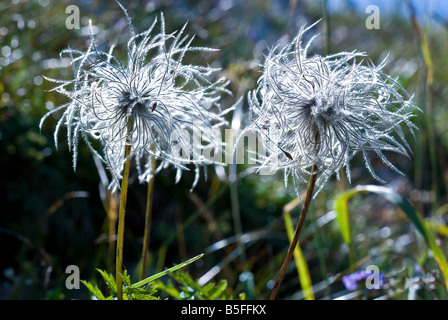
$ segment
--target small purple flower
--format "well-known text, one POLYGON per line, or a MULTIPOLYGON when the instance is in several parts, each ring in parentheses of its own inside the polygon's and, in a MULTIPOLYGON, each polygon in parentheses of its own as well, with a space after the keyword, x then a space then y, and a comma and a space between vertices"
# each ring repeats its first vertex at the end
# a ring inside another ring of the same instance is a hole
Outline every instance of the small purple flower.
POLYGON ((259 34, 255 28, 249 28, 246 33, 248 39, 255 43, 260 39, 260 35, 259 34))
MULTIPOLYGON (((347 290, 351 291, 355 291, 358 287, 359 282, 365 280, 370 276, 372 276, 372 273, 361 270, 362 271, 357 271, 355 272, 342 277, 342 281, 347 290)), ((379 272, 379 282, 376 288, 382 287, 383 283, 383 273, 379 272)))
POLYGON ((415 267, 414 271, 414 275, 421 276, 423 275, 422 270, 420 266, 421 265, 416 264, 415 267))

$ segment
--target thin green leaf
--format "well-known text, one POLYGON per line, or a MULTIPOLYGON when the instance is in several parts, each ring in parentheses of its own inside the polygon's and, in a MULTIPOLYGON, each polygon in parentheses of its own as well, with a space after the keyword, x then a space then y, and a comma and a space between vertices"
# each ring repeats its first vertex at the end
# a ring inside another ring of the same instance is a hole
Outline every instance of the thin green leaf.
MULTIPOLYGON (((313 300, 315 299, 312 287, 312 284, 307 263, 300 248, 300 245, 298 241, 296 248, 294 250, 293 254, 301 285, 304 296, 306 300, 313 300)), ((284 212, 285 227, 288 235, 289 241, 292 241, 294 232, 292 221, 289 212, 284 212)))
POLYGON ((175 271, 182 268, 191 263, 201 258, 205 254, 201 254, 197 256, 186 261, 171 268, 165 270, 161 272, 147 278, 132 285, 131 286, 132 288, 136 288, 146 284, 159 278, 167 274, 175 271))
MULTIPOLYGON (((448 263, 444 254, 440 247, 436 244, 434 236, 430 229, 427 226, 416 210, 408 203, 408 201, 393 190, 387 187, 371 185, 366 185, 364 186, 359 186, 354 189, 349 190, 338 196, 335 202, 335 211, 344 210, 347 212, 347 201, 354 195, 369 192, 377 194, 382 196, 392 203, 400 207, 416 228, 422 235, 433 253, 434 258, 438 264, 444 278, 447 291, 448 291, 448 263)), ((341 217, 347 213, 344 212, 337 213, 339 217, 341 214, 341 217)), ((343 232, 347 233, 347 226, 344 226, 345 230, 343 232)), ((343 234, 344 240, 346 235, 343 234)), ((345 223, 347 222, 343 221, 341 222, 345 223)))
POLYGON ((339 226, 344 242, 348 245, 349 251, 349 262, 350 266, 353 266, 355 260, 354 255, 354 250, 351 235, 350 229, 350 225, 348 211, 348 200, 354 195, 361 192, 355 189, 351 189, 339 195, 335 200, 334 205, 334 209, 336 213, 336 220, 339 226))

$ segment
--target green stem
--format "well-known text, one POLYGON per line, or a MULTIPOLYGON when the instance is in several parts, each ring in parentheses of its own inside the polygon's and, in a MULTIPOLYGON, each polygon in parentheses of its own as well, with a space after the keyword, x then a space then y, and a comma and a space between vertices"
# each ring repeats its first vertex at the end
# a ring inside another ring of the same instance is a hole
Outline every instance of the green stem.
POLYGON ((294 235, 282 265, 278 276, 271 292, 269 299, 274 300, 276 296, 289 264, 292 258, 293 254, 298 242, 302 227, 304 223, 308 210, 310 206, 317 176, 317 167, 314 163, 311 170, 311 175, 304 203, 294 235))
POLYGON ((115 250, 114 246, 114 242, 111 240, 114 236, 116 231, 117 218, 117 198, 115 198, 115 193, 111 193, 107 189, 108 197, 108 207, 107 211, 108 217, 108 262, 108 270, 110 273, 113 269, 114 251, 115 250))
POLYGON ((155 158, 153 155, 151 158, 151 176, 148 182, 147 195, 146 211, 145 218, 145 225, 143 245, 142 254, 142 263, 140 276, 140 280, 144 280, 147 264, 147 260, 149 244, 150 228, 151 224, 152 210, 154 183, 155 178, 154 176, 155 162, 155 158))
POLYGON ((240 207, 239 202, 237 180, 237 157, 234 153, 233 159, 233 163, 231 164, 229 169, 230 173, 230 187, 229 185, 230 191, 230 195, 231 207, 233 219, 233 223, 235 232, 235 236, 237 237, 237 247, 240 259, 244 270, 246 269, 246 262, 247 258, 244 246, 241 241, 241 236, 243 233, 241 221, 240 207))
MULTIPOLYGON (((130 140, 126 142, 124 158, 126 158, 123 169, 123 176, 121 185, 121 189, 120 206, 118 220, 117 244, 116 253, 116 272, 117 294, 117 299, 122 301, 123 297, 123 285, 121 276, 123 272, 122 270, 123 252, 124 235, 125 215, 125 211, 127 199, 128 184, 131 158, 130 160, 131 146, 130 140)), ((132 132, 133 122, 131 121, 128 126, 128 132, 132 132)))

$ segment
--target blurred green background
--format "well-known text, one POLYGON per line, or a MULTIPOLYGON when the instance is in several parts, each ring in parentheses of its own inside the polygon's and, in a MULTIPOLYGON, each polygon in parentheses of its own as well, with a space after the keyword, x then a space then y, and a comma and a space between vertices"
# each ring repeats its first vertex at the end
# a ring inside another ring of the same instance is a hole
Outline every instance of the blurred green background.
MULTIPOLYGON (((49 117, 40 133, 39 120, 47 111, 65 102, 64 97, 48 90, 54 86, 42 77, 70 79, 71 71, 58 53, 68 47, 85 50, 89 42, 88 19, 92 19, 96 38, 101 49, 107 50, 112 43, 119 44, 115 52, 125 54, 123 47, 128 38, 126 19, 115 1, 1 0, 0 9, 0 299, 87 299, 91 297, 83 286, 78 290, 68 290, 65 285, 67 265, 78 265, 82 279, 94 281, 100 277, 95 268, 111 270, 111 246, 115 237, 110 237, 108 213, 111 203, 101 182, 99 169, 87 148, 81 143, 76 174, 72 168, 72 157, 61 133, 58 151, 54 148, 53 133, 57 118, 49 117), (67 6, 75 4, 80 8, 81 29, 66 29, 67 6)), ((168 33, 176 30, 189 20, 186 32, 197 36, 193 45, 219 48, 221 52, 206 59, 199 54, 189 54, 185 61, 202 65, 205 61, 222 69, 221 74, 232 80, 229 88, 235 95, 223 97, 222 105, 229 106, 256 86, 264 56, 270 47, 290 40, 304 23, 311 23, 326 16, 329 27, 329 47, 325 47, 325 23, 319 23, 315 29, 320 33, 311 53, 359 50, 367 53, 374 63, 378 63, 389 53, 386 72, 397 77, 424 113, 415 118, 420 131, 415 139, 409 140, 414 152, 410 160, 393 154, 389 157, 407 176, 398 176, 379 162, 374 163, 377 172, 387 183, 385 187, 406 199, 425 221, 442 251, 447 255, 448 217, 448 171, 446 167, 448 140, 448 40, 448 7, 445 1, 368 1, 328 0, 324 11, 323 1, 211 0, 136 1, 121 2, 129 11, 137 31, 145 31, 160 12, 164 12, 168 33), (366 7, 372 4, 380 8, 380 29, 366 29, 366 7)), ((249 298, 267 299, 288 245, 283 216, 284 206, 296 198, 293 188, 284 188, 282 175, 264 176, 242 174, 248 166, 238 165, 236 182, 229 182, 230 168, 208 168, 207 180, 202 177, 197 187, 190 193, 194 172, 186 173, 178 184, 174 184, 175 171, 165 170, 156 176, 150 244, 149 275, 201 253, 206 256, 186 268, 201 283, 226 279, 229 293, 236 295, 244 291, 249 298), (234 241, 234 235, 242 231, 241 242, 234 241)), ((348 205, 352 247, 344 241, 333 204, 336 197, 344 192, 344 185, 332 179, 314 201, 300 241, 316 299, 444 299, 448 297, 442 273, 426 243, 413 224, 398 206, 375 194, 355 195, 348 205), (342 275, 365 269, 367 265, 377 265, 384 276, 381 290, 348 290, 341 281, 342 275)), ((143 237, 146 187, 138 184, 135 172, 131 172, 125 235, 124 264, 131 274, 137 273, 143 237)), ((304 299, 304 291, 293 262, 278 295, 282 299, 304 299)), ((359 158, 352 163, 352 187, 375 183, 359 158)), ((243 124, 247 117, 247 103, 242 100, 243 124)), ((294 222, 299 214, 299 207, 290 211, 294 222)))

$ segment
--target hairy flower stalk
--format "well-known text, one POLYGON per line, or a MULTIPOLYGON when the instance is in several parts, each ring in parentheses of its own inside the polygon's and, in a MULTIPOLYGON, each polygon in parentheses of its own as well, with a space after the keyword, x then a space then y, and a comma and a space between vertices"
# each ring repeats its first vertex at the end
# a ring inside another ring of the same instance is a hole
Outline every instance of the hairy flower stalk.
POLYGON ((142 253, 142 265, 140 273, 140 281, 144 279, 146 274, 146 268, 149 244, 150 228, 151 225, 153 198, 154 182, 155 178, 154 173, 154 169, 156 164, 156 160, 154 156, 152 156, 151 163, 151 169, 148 176, 149 180, 147 183, 147 200, 145 214, 145 223, 143 244, 142 253))
POLYGON ((316 174, 313 174, 318 170, 314 164, 311 170, 311 175, 307 191, 306 196, 300 216, 292 239, 285 258, 279 272, 279 274, 275 282, 270 295, 270 300, 274 300, 276 296, 281 283, 287 270, 287 268, 293 256, 296 247, 298 243, 299 237, 312 199, 315 186, 316 178, 316 174))
POLYGON ((272 49, 266 59, 263 73, 258 82, 257 88, 248 94, 251 117, 251 124, 245 130, 254 130, 265 145, 266 154, 258 154, 258 168, 274 171, 282 169, 286 186, 291 177, 298 196, 302 185, 308 182, 307 195, 293 241, 271 296, 274 298, 294 249, 311 199, 320 191, 330 177, 334 175, 339 179, 339 171, 343 169, 350 183, 350 162, 356 154, 361 154, 367 169, 376 180, 382 181, 373 170, 371 156, 376 155, 389 167, 395 171, 401 173, 386 157, 383 153, 391 151, 407 156, 409 147, 402 127, 407 127, 412 134, 416 127, 411 121, 413 104, 409 95, 396 80, 382 72, 386 61, 377 66, 370 62, 367 66, 363 64, 364 53, 356 52, 342 52, 324 57, 317 55, 310 57, 307 53, 314 37, 303 47, 302 41, 304 34, 307 30, 303 26, 293 41, 280 50, 272 49))
MULTIPOLYGON (((130 156, 132 148, 130 141, 127 141, 127 144, 125 145, 124 156, 126 160, 123 167, 123 175, 121 191, 120 202, 120 206, 118 220, 117 244, 116 253, 116 272, 117 294, 117 298, 121 301, 123 298, 123 294, 122 281, 121 274, 122 276, 123 254, 124 228, 125 222, 125 214, 127 198, 128 185, 128 181, 130 169, 130 163, 131 161, 130 156)), ((131 131, 133 130, 134 123, 132 119, 128 122, 128 130, 131 131)))
MULTIPOLYGON (((47 113, 41 120, 41 126, 47 117, 63 110, 62 115, 56 126, 54 135, 56 146, 60 128, 66 124, 68 145, 73 154, 73 165, 76 170, 79 137, 84 141, 93 153, 106 163, 113 178, 109 188, 115 191, 121 185, 122 198, 120 204, 119 227, 117 245, 117 285, 121 278, 122 252, 125 208, 129 170, 132 162, 136 164, 140 181, 150 183, 156 173, 167 166, 177 169, 176 182, 180 179, 183 171, 188 170, 189 165, 195 166, 195 185, 199 178, 199 167, 214 162, 202 155, 203 150, 223 151, 223 142, 212 132, 227 124, 224 115, 234 108, 222 110, 218 102, 222 92, 231 93, 225 88, 229 82, 223 78, 216 81, 210 81, 211 76, 220 69, 182 63, 187 52, 215 52, 215 49, 191 46, 194 37, 184 36, 185 25, 178 31, 169 34, 165 33, 165 20, 161 14, 160 32, 155 33, 156 19, 149 29, 142 33, 136 34, 126 10, 118 3, 125 13, 130 28, 130 38, 122 53, 127 53, 126 63, 122 63, 113 53, 114 46, 107 52, 99 51, 92 32, 89 48, 84 52, 72 49, 64 50, 61 54, 70 56, 75 79, 66 81, 48 79, 58 84, 53 90, 63 94, 70 99, 67 103, 47 113), (192 141, 191 136, 198 131, 201 135, 200 142, 192 141)), ((148 202, 151 198, 152 187, 148 191, 148 202)))

